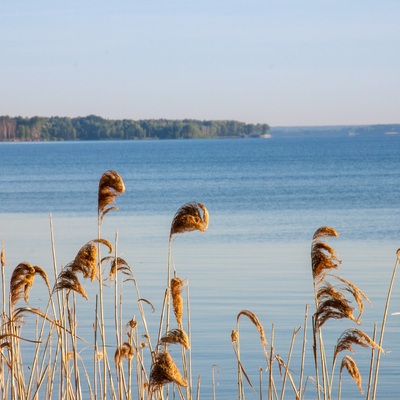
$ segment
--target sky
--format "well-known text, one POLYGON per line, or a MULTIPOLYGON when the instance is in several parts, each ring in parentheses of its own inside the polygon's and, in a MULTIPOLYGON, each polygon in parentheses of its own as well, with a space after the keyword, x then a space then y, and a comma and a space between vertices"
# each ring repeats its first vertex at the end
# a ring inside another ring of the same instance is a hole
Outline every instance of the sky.
POLYGON ((232 119, 249 123, 266 123, 272 126, 346 125, 400 123, 400 0, 338 0, 223 0, 78 0, 0 0, 0 115, 31 117, 37 115, 74 117, 92 114, 111 119, 179 119, 220 120, 232 119))

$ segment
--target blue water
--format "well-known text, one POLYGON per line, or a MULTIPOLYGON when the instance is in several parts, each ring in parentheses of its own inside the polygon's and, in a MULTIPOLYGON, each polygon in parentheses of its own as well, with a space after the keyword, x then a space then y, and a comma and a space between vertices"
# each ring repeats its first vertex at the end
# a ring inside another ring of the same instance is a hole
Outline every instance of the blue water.
MULTIPOLYGON (((192 350, 194 377, 202 375, 201 398, 211 398, 212 364, 219 367, 217 399, 236 398, 236 365, 229 334, 235 327, 237 313, 247 308, 259 316, 270 339, 274 323, 276 352, 286 357, 293 329, 303 325, 305 305, 313 303, 309 258, 310 240, 314 231, 323 224, 335 227, 341 236, 331 242, 343 259, 342 276, 353 281, 366 292, 375 306, 367 308, 361 328, 372 335, 373 324, 380 321, 396 251, 400 244, 400 136, 326 136, 274 137, 269 140, 261 139, 54 143, 0 143, 0 238, 5 244, 9 271, 23 259, 52 271, 49 225, 49 212, 53 217, 57 258, 59 268, 73 259, 80 246, 97 236, 97 191, 100 174, 109 169, 117 170, 125 180, 126 192, 116 200, 120 210, 107 215, 102 228, 103 236, 112 241, 118 230, 118 250, 133 267, 143 295, 155 305, 157 312, 148 316, 150 326, 157 327, 165 284, 169 226, 175 211, 184 203, 195 200, 204 203, 210 212, 209 230, 205 233, 194 232, 179 236, 173 244, 174 261, 180 276, 189 280, 191 307, 192 350)), ((395 399, 400 388, 398 373, 400 350, 397 337, 400 326, 399 317, 390 316, 384 346, 390 353, 382 357, 378 398, 395 399)), ((265 365, 256 330, 244 319, 240 328, 245 367, 257 387, 258 368, 265 365)), ((340 333, 351 325, 337 321, 327 328, 326 343, 333 346, 340 333)), ((81 313, 92 322, 95 288, 88 283, 89 302, 82 301, 81 313)), ((134 294, 129 292, 124 299, 124 317, 139 316, 134 294)), ((343 385, 343 398, 364 398, 348 378, 343 385)), ((297 384, 302 337, 298 336, 294 359, 291 366, 297 384)), ((39 284, 31 290, 30 304, 42 307, 43 289, 39 284)), ((364 371, 369 367, 369 351, 358 350, 354 357, 364 371)), ((390 313, 400 310, 396 285, 390 313)), ((90 336, 92 325, 80 323, 81 334, 90 336)), ((310 347, 307 360, 308 374, 313 374, 310 347)), ((306 398, 316 398, 310 381, 306 398)), ((260 396, 246 388, 246 397, 256 399, 260 396)), ((286 398, 294 398, 288 386, 286 398)), ((368 378, 364 373, 364 389, 368 378)), ((112 304, 112 292, 107 300, 112 304)))

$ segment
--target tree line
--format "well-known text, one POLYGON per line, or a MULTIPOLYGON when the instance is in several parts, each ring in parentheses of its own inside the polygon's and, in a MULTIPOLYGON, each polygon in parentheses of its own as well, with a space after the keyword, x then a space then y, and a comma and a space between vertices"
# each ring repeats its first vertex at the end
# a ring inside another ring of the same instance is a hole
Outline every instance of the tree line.
POLYGON ((246 137, 257 136, 267 133, 269 129, 268 124, 252 124, 231 120, 214 120, 204 121, 188 119, 180 120, 155 119, 147 120, 132 120, 128 119, 118 120, 105 119, 94 115, 83 117, 72 118, 64 117, 40 117, 36 116, 31 118, 0 116, 0 141, 63 141, 96 140, 124 140, 147 139, 178 139, 236 137, 246 137))

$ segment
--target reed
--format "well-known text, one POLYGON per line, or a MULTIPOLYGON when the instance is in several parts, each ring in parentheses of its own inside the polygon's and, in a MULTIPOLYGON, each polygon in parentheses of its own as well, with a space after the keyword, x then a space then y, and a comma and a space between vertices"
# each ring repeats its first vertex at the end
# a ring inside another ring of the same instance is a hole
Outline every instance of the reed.
MULTIPOLYGON (((197 388, 193 388, 191 349, 191 317, 188 279, 179 278, 172 256, 172 244, 178 235, 194 231, 206 232, 209 224, 209 214, 206 206, 198 202, 185 203, 173 216, 168 237, 167 281, 156 336, 148 326, 146 311, 156 312, 153 302, 141 296, 134 270, 126 260, 119 256, 117 231, 113 244, 101 236, 101 226, 109 212, 119 210, 115 205, 116 197, 124 193, 125 185, 120 175, 111 169, 102 175, 99 182, 97 222, 97 238, 85 243, 64 267, 58 268, 52 218, 50 215, 50 228, 54 275, 52 284, 45 268, 22 261, 14 268, 7 287, 5 276, 6 262, 4 244, 1 249, 0 260, 2 271, 2 308, 0 334, 0 397, 14 399, 62 398, 67 399, 119 399, 165 400, 178 398, 184 400, 200 399, 201 376, 197 376, 197 388), (79 309, 83 303, 94 306, 93 339, 82 338, 80 329, 91 324, 80 319, 79 309), (33 285, 42 285, 48 295, 42 308, 29 306, 29 295, 33 285), (113 304, 108 315, 115 335, 106 334, 106 319, 104 307, 104 293, 107 289, 112 292, 113 304), (138 318, 134 315, 124 321, 124 299, 136 297, 138 318), (87 288, 92 285, 96 296, 90 299, 87 288), (102 258, 101 250, 106 250, 109 254, 102 258), (24 351, 30 345, 31 352, 24 351)), ((354 283, 339 275, 342 261, 328 241, 339 236, 335 228, 324 226, 314 232, 311 243, 311 269, 315 305, 311 326, 313 332, 312 349, 314 364, 313 371, 308 371, 305 361, 308 349, 307 334, 310 306, 306 305, 303 326, 293 329, 292 338, 285 352, 277 350, 275 324, 271 323, 268 342, 263 324, 255 313, 246 309, 239 311, 230 339, 237 365, 237 398, 245 400, 248 390, 255 392, 259 399, 274 400, 288 398, 303 399, 308 397, 329 400, 335 395, 340 399, 346 372, 354 382, 360 393, 364 392, 361 374, 356 361, 356 348, 371 350, 366 400, 376 399, 378 379, 387 314, 396 273, 400 259, 400 249, 396 255, 396 262, 389 288, 380 331, 371 337, 360 327, 365 303, 371 303, 366 294, 354 283), (263 365, 252 366, 244 357, 246 346, 245 333, 241 327, 244 321, 250 321, 259 342, 263 365), (340 334, 332 351, 325 346, 323 334, 334 325, 336 320, 343 320, 352 325, 340 334), (298 336, 303 336, 299 345, 300 363, 297 367, 293 361, 298 336), (256 375, 258 380, 258 386, 252 382, 256 375)), ((212 380, 212 399, 217 400, 215 374, 220 369, 215 365, 210 365, 212 380)))

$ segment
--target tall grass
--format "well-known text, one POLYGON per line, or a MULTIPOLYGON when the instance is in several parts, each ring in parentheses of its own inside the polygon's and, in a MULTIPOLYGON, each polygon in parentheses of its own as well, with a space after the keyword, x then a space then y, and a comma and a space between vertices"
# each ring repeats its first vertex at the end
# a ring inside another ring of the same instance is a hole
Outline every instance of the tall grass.
MULTIPOLYGON (((208 228, 209 216, 207 208, 199 202, 190 202, 181 206, 173 216, 168 239, 166 290, 161 295, 163 305, 160 311, 157 335, 152 337, 148 328, 146 309, 154 310, 153 302, 142 297, 134 272, 127 261, 119 256, 117 231, 113 239, 102 238, 101 231, 102 222, 111 212, 119 209, 113 204, 125 190, 123 179, 116 171, 106 171, 99 180, 97 227, 97 234, 80 248, 69 263, 62 268, 58 267, 52 220, 50 216, 50 226, 53 263, 53 278, 44 268, 22 261, 14 268, 8 283, 5 278, 6 252, 3 245, 1 251, 2 307, 0 337, 0 398, 21 399, 59 398, 67 399, 200 399, 201 376, 193 380, 191 349, 191 318, 189 281, 179 277, 173 258, 173 243, 181 235, 195 230, 205 232, 208 228), (47 297, 41 309, 29 306, 29 293, 37 278, 41 279, 47 289, 47 297), (90 285, 98 285, 91 303, 94 307, 91 321, 79 320, 79 309, 89 298, 86 289, 90 285), (135 296, 139 315, 124 321, 124 298, 135 296), (89 340, 80 335, 81 326, 92 327, 93 333, 89 340), (110 291, 114 307, 108 307, 105 315, 105 291, 110 291), (106 325, 111 322, 113 334, 106 333, 106 325), (27 322, 33 329, 24 329, 27 322)), ((308 397, 328 400, 334 397, 341 398, 343 382, 347 373, 361 392, 365 391, 367 400, 375 400, 376 396, 387 314, 393 285, 400 258, 398 250, 379 333, 375 332, 371 337, 360 328, 365 302, 369 302, 367 295, 356 285, 338 274, 342 262, 328 240, 339 236, 334 228, 324 226, 316 230, 311 242, 311 275, 314 291, 314 306, 306 305, 303 326, 294 328, 285 359, 275 346, 275 328, 273 323, 268 335, 257 315, 248 309, 239 311, 230 338, 237 365, 237 399, 245 399, 248 390, 255 393, 258 398, 271 400, 288 398, 303 399, 308 397), (241 327, 249 322, 257 333, 264 365, 257 367, 259 382, 253 382, 254 366, 248 364, 243 344, 246 339, 241 327), (333 349, 325 348, 324 334, 336 320, 345 320, 354 325, 341 333, 333 349), (368 383, 364 384, 357 363, 356 347, 370 348, 368 383), (300 335, 300 365, 293 364, 293 354, 300 335), (305 357, 311 351, 314 362, 313 372, 306 370, 305 357), (308 345, 307 326, 311 323, 312 330, 311 350, 308 345)), ((218 399, 214 373, 219 370, 217 365, 209 365, 212 376, 212 399, 218 399)))

